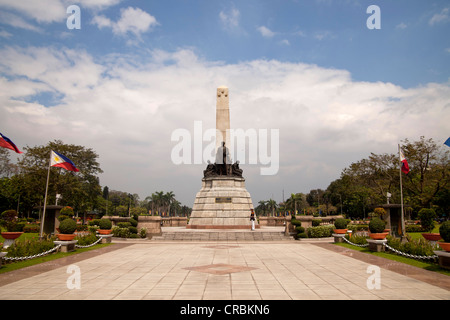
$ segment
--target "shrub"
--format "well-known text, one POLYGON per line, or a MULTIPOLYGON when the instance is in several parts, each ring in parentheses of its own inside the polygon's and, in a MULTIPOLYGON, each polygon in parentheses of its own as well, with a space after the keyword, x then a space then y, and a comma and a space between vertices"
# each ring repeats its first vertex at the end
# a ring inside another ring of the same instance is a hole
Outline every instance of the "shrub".
POLYGON ((346 229, 349 222, 347 219, 341 218, 339 218, 335 220, 334 225, 336 229, 346 229))
POLYGON ((295 226, 293 227, 300 226, 301 226, 301 221, 293 218, 291 220, 291 224, 295 226))
POLYGON ((132 217, 129 221, 131 225, 131 226, 136 227, 137 227, 138 223, 139 222, 135 219, 133 218, 132 217))
POLYGON ((413 255, 426 256, 430 256, 434 255, 434 250, 436 249, 430 242, 423 238, 412 239, 411 237, 407 237, 407 242, 402 243, 401 239, 390 236, 386 236, 388 241, 387 244, 391 247, 404 253, 413 255))
POLYGON ((351 242, 355 244, 362 245, 367 244, 367 240, 365 236, 363 235, 361 235, 353 234, 351 237, 347 234, 344 236, 351 242))
POLYGON ((74 239, 78 240, 77 245, 84 246, 90 245, 99 239, 97 237, 95 234, 87 234, 89 235, 78 236, 74 239))
POLYGON ((100 220, 102 219, 92 219, 94 220, 90 220, 88 223, 89 226, 99 226, 100 220))
POLYGON ((327 225, 329 226, 325 226, 309 227, 307 230, 307 234, 308 238, 316 238, 327 237, 331 237, 333 232, 334 227, 331 225, 327 225))
POLYGON ((53 242, 54 239, 44 239, 40 240, 35 238, 36 239, 32 239, 21 241, 16 241, 8 248, 7 253, 7 257, 24 257, 34 255, 45 252, 51 249, 55 246, 53 242))
POLYGON ((28 224, 24 226, 23 231, 23 232, 28 233, 38 233, 40 230, 40 226, 36 224, 28 224))
POLYGON ((59 222, 61 222, 66 219, 70 217, 66 215, 59 215, 57 219, 58 219, 59 222))
POLYGON ((137 227, 129 226, 128 229, 131 235, 132 234, 137 234, 138 232, 138 231, 137 227))
POLYGON ((422 227, 423 228, 425 232, 431 232, 433 229, 435 225, 434 220, 436 218, 436 214, 434 210, 432 209, 427 208, 423 208, 419 211, 418 216, 419 220, 420 219, 422 227))
POLYGON ((7 210, 3 212, 2 212, 1 216, 2 222, 1 220, 1 225, 6 228, 8 232, 14 232, 18 231, 17 228, 17 220, 16 215, 17 217, 17 212, 14 210, 7 210))
POLYGON ((77 224, 76 231, 87 231, 88 229, 88 225, 85 225, 77 224))
POLYGON ((118 237, 124 238, 128 238, 130 234, 130 232, 128 228, 126 228, 116 227, 112 229, 112 232, 113 236, 118 237))
POLYGON ((104 218, 106 219, 100 219, 99 223, 98 225, 100 229, 105 230, 110 230, 112 228, 112 224, 111 220, 104 218))
POLYGON ((127 228, 132 225, 131 224, 130 222, 120 222, 116 224, 118 225, 117 226, 120 228, 127 228))
POLYGON ((68 206, 63 207, 60 211, 60 215, 63 215, 71 217, 74 215, 74 211, 72 207, 68 206))
POLYGON ((423 230, 422 226, 420 225, 407 225, 405 226, 405 230, 407 233, 418 232, 422 232, 423 230))
POLYGON ((314 227, 319 226, 322 222, 322 220, 320 219, 312 219, 312 226, 314 227))
POLYGON ((450 242, 450 220, 449 220, 442 223, 439 229, 439 232, 441 236, 445 243, 446 242, 450 242))
POLYGON ((62 221, 59 226, 60 233, 65 234, 70 234, 74 233, 77 227, 77 225, 75 221, 71 219, 66 219, 62 221))
POLYGON ((375 208, 374 210, 374 214, 378 216, 379 217, 380 217, 386 214, 386 210, 383 208, 375 208))
POLYGON ((385 222, 382 220, 378 218, 374 218, 370 221, 369 225, 369 229, 371 233, 381 233, 384 231, 385 227, 385 222))
POLYGON ((142 238, 146 238, 147 234, 147 230, 145 228, 141 228, 139 232, 139 236, 142 238))

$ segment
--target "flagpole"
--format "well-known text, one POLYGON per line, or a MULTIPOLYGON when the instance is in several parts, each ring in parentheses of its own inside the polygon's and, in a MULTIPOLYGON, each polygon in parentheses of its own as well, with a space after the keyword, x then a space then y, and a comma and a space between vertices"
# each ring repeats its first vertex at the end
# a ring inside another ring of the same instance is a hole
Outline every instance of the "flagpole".
POLYGON ((402 170, 401 153, 400 144, 398 144, 399 160, 399 166, 400 182, 401 200, 401 228, 402 238, 405 237, 405 230, 404 211, 403 201, 402 182, 402 170))
POLYGON ((51 158, 52 152, 50 152, 49 164, 48 169, 47 179, 46 184, 46 188, 44 202, 44 206, 43 213, 41 221, 40 235, 40 239, 44 238, 43 237, 43 230, 45 218, 46 208, 47 201, 47 197, 49 181, 50 172, 51 162, 51 158))

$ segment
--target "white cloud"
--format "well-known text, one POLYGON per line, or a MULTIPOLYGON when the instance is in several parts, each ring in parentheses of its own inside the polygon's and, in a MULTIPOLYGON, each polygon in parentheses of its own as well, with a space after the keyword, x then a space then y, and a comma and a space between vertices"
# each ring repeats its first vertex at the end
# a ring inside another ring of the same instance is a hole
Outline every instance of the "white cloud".
POLYGON ((398 24, 396 27, 396 29, 406 29, 407 27, 407 25, 406 24, 402 22, 403 23, 398 24))
POLYGON ((441 23, 450 21, 449 12, 449 8, 445 8, 440 11, 442 12, 433 15, 429 22, 430 25, 434 25, 438 23, 441 23))
POLYGON ((150 52, 144 64, 138 56, 112 55, 96 60, 86 52, 67 49, 7 47, 0 50, 0 121, 0 127, 19 145, 41 145, 55 139, 92 148, 100 155, 99 161, 105 173, 101 177, 101 183, 115 189, 137 193, 144 197, 157 190, 173 191, 184 204, 191 205, 201 185, 201 177, 204 165, 174 165, 170 159, 171 151, 176 143, 170 141, 173 130, 184 128, 193 133, 194 121, 202 121, 204 131, 215 126, 215 93, 218 86, 225 84, 230 88, 231 128, 280 129, 280 170, 276 176, 259 176, 260 165, 242 164, 247 187, 254 201, 270 198, 274 191, 285 189, 285 192, 307 192, 314 187, 326 188, 331 181, 338 178, 342 169, 374 152, 379 153, 395 153, 399 141, 405 138, 416 139, 422 135, 436 139, 448 136, 450 85, 431 83, 417 88, 405 89, 390 83, 378 82, 374 83, 353 81, 350 73, 344 70, 327 69, 307 64, 260 60, 228 64, 202 60, 192 50, 183 49, 173 52, 158 50, 150 52), (50 107, 45 107, 36 95, 43 92, 49 92, 61 96, 59 104, 50 107))
POLYGON ((267 37, 269 38, 273 37, 276 33, 272 31, 268 28, 264 26, 261 26, 256 29, 261 33, 261 34, 263 37, 267 37))
POLYGON ((0 20, 5 24, 15 27, 37 32, 43 32, 41 24, 58 23, 64 22, 68 15, 66 11, 69 5, 75 4, 79 6, 83 12, 84 9, 91 10, 101 10, 119 3, 123 0, 80 0, 75 3, 70 0, 41 0, 37 1, 31 0, 0 0, 0 20))
POLYGON ((239 26, 240 11, 239 10, 235 8, 231 8, 231 10, 227 13, 223 11, 220 12, 219 15, 220 20, 224 28, 228 30, 232 30, 238 28, 239 26))
POLYGON ((102 15, 95 16, 91 22, 96 25, 100 28, 108 27, 112 28, 113 33, 117 35, 126 35, 130 33, 134 34, 135 36, 139 38, 141 34, 150 31, 151 29, 159 24, 156 19, 156 18, 144 11, 139 8, 129 7, 125 9, 121 9, 121 15, 118 21, 114 22, 108 18, 102 15))

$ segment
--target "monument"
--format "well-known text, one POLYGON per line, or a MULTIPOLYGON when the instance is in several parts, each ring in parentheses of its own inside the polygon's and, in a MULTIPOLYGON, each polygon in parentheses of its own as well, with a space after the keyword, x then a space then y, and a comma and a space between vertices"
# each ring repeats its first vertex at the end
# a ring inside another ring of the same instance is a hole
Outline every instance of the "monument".
POLYGON ((216 120, 216 155, 214 164, 209 161, 207 166, 203 173, 202 186, 196 197, 193 208, 187 228, 196 229, 251 229, 252 224, 250 218, 253 207, 251 197, 245 186, 245 180, 243 177, 243 171, 239 166, 239 161, 232 163, 228 147, 230 144, 230 134, 229 91, 227 87, 222 86, 217 89, 216 120))

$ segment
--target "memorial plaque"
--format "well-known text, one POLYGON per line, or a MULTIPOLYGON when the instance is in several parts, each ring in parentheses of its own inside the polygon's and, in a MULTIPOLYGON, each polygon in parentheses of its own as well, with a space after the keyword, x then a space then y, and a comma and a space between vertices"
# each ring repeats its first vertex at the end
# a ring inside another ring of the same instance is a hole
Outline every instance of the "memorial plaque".
POLYGON ((232 198, 230 197, 216 197, 215 199, 215 203, 232 203, 232 198))

